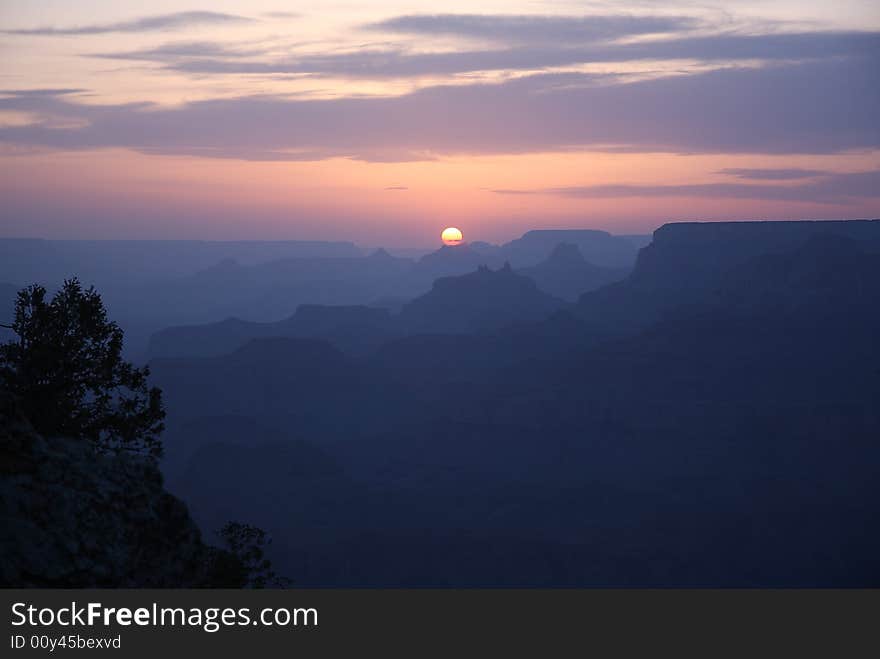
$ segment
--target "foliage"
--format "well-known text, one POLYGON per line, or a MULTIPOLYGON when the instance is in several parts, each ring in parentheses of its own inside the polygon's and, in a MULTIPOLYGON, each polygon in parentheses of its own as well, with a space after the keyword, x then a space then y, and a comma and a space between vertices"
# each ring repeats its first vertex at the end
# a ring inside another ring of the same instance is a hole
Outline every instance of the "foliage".
POLYGON ((208 546, 208 559, 200 587, 232 589, 242 589, 248 586, 248 575, 244 565, 240 559, 229 551, 218 547, 208 546))
MULTIPOLYGON (((277 574, 273 569, 271 561, 265 557, 265 547, 272 542, 264 530, 244 523, 229 521, 217 532, 224 544, 224 549, 238 560, 238 568, 243 572, 245 585, 257 589, 269 587, 286 587, 290 585, 290 580, 277 574)), ((227 565, 227 571, 231 574, 234 570, 232 565, 227 565)))
POLYGON ((31 285, 18 293, 12 327, 18 338, 0 346, 0 382, 21 401, 25 413, 37 431, 45 435, 59 435, 91 441, 99 450, 132 452, 157 457, 161 455, 162 447, 159 436, 164 428, 164 414, 160 389, 148 386, 149 368, 137 368, 122 359, 123 332, 115 322, 109 321, 101 298, 94 288, 84 289, 77 279, 69 279, 49 302, 44 286, 31 285))

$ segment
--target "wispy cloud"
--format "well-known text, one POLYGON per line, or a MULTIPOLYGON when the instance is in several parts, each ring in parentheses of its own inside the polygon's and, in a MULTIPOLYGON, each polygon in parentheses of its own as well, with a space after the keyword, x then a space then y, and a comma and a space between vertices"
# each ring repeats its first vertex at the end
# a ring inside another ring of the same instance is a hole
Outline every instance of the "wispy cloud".
POLYGON ((266 17, 284 20, 298 18, 303 15, 297 12, 283 11, 269 11, 261 14, 266 17))
POLYGON ((85 92, 85 89, 77 88, 37 88, 35 89, 14 89, 6 90, 0 89, 0 96, 7 96, 20 99, 35 98, 51 98, 80 93, 85 92))
POLYGON ((158 62, 176 62, 190 58, 215 58, 220 59, 250 57, 262 55, 268 52, 267 48, 251 44, 243 46, 239 44, 230 44, 215 42, 200 41, 196 42, 171 42, 154 47, 140 50, 109 53, 92 53, 87 56, 101 58, 158 62))
POLYGON ((428 36, 454 36, 510 43, 579 43, 613 40, 629 36, 675 32, 692 29, 700 25, 695 18, 682 16, 645 16, 622 14, 578 16, 511 15, 450 14, 429 15, 402 15, 366 25, 365 29, 387 32, 428 36))
POLYGON ((757 168, 725 168, 717 173, 743 179, 772 181, 795 180, 818 177, 829 173, 821 170, 794 168, 771 168, 767 169, 757 168))
POLYGON ((859 198, 880 198, 880 170, 862 172, 835 174, 827 174, 809 182, 794 184, 713 183, 673 185, 604 185, 576 186, 527 190, 493 190, 500 194, 540 194, 592 199, 599 198, 629 198, 638 197, 661 198, 669 197, 698 198, 725 198, 779 201, 796 201, 835 205, 845 205, 859 198))
POLYGON ((150 51, 111 53, 102 56, 126 59, 155 59, 173 70, 196 74, 304 74, 361 78, 396 78, 455 74, 495 70, 535 70, 576 65, 618 63, 660 60, 694 60, 706 63, 725 63, 745 61, 796 61, 842 57, 876 56, 880 51, 880 32, 806 32, 802 33, 752 35, 735 34, 706 37, 686 37, 625 44, 573 45, 528 45, 496 49, 417 53, 398 48, 371 49, 335 54, 311 54, 271 59, 229 59, 230 50, 219 50, 218 54, 192 52, 170 57, 168 52, 150 51))
POLYGON ((4 30, 5 34, 30 35, 89 35, 120 32, 127 33, 133 33, 172 30, 201 25, 210 25, 244 23, 250 22, 254 19, 231 14, 208 11, 188 11, 143 17, 127 21, 66 27, 42 27, 26 29, 4 30))
MULTIPOLYGON (((606 85, 602 78, 584 74, 544 74, 516 78, 500 84, 437 85, 397 97, 311 99, 259 96, 207 100, 170 108, 151 105, 84 105, 63 96, 13 96, 0 100, 0 109, 13 109, 34 114, 66 118, 71 128, 44 125, 37 119, 31 124, 0 128, 0 142, 63 149, 128 148, 149 153, 172 153, 231 158, 293 160, 345 157, 376 161, 424 160, 446 155, 588 150, 695 153, 837 153, 855 149, 880 149, 880 88, 875 83, 880 58, 834 58, 758 68, 725 68, 701 73, 606 85)), ((743 189, 732 183, 705 189, 707 194, 735 194, 743 189)), ((590 190, 583 194, 640 193, 636 190, 590 190)), ((653 194, 674 194, 666 188, 653 194)))

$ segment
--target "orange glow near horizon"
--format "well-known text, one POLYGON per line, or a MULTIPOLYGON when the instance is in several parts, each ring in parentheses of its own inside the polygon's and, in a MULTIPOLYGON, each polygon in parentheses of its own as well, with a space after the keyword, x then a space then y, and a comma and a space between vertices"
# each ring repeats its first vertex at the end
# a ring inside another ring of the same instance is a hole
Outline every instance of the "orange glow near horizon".
POLYGON ((537 228, 588 228, 620 233, 647 233, 664 223, 677 220, 834 219, 880 217, 880 195, 870 188, 880 171, 880 150, 871 109, 876 101, 866 35, 880 35, 880 12, 863 0, 770 0, 727 15, 680 0, 658 10, 636 2, 584 8, 555 3, 449 0, 435 16, 416 0, 323 4, 292 12, 282 0, 227 1, 181 15, 177 2, 87 1, 12 3, 2 13, 0 78, 0 237, 265 240, 280 239, 349 240, 367 246, 432 247, 439 227, 466 226, 469 241, 504 242, 537 228), (853 80, 834 96, 792 79, 808 103, 786 92, 767 98, 785 79, 759 76, 796 62, 817 66, 813 83, 853 80), (849 56, 817 57, 830 33, 854 52, 851 69, 839 68, 849 56), (629 58, 614 49, 680 40, 682 48, 629 58), (729 97, 769 110, 727 117, 715 99, 729 97), (632 32, 638 18, 671 17, 667 32, 632 32), (738 43, 748 57, 727 57, 739 48, 712 48, 713 34, 738 43), (590 15, 608 15, 609 34, 591 34, 590 15), (816 104, 826 97, 837 124, 816 104), (709 76, 690 87, 680 86, 700 73, 709 76), (794 194, 814 182, 812 196, 794 194), (802 53, 812 31, 818 41, 802 53), (780 40, 788 31, 802 37, 780 40))
MULTIPOLYGON (((718 171, 725 168, 795 167, 845 172, 875 168, 880 153, 790 157, 781 156, 594 153, 545 153, 499 156, 464 156, 416 162, 366 162, 340 158, 308 162, 268 162, 141 154, 121 149, 23 154, 0 159, 0 189, 8 214, 1 231, 6 236, 77 238, 308 239, 352 240, 367 245, 427 247, 434 243, 436 226, 468 226, 470 239, 503 243, 532 228, 595 228, 617 233, 648 233, 665 222, 683 220, 839 218, 841 208, 812 202, 672 197, 583 198, 540 191, 556 188, 616 184, 669 185, 725 182, 718 171)), ((848 217, 876 217, 880 212, 875 200, 845 208, 848 217)))

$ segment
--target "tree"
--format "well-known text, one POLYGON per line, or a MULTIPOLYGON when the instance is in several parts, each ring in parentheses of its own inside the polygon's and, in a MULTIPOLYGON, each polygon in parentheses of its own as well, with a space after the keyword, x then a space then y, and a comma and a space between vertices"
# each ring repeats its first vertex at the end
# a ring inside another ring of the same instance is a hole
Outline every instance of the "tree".
POLYGON ((228 521, 217 533, 224 545, 223 549, 235 559, 227 568, 228 573, 236 575, 249 587, 259 589, 270 587, 286 587, 290 585, 290 580, 277 574, 274 570, 271 561, 265 558, 264 549, 271 541, 264 530, 244 523, 228 521))
POLYGON ((91 441, 99 450, 132 452, 157 457, 161 455, 162 447, 160 438, 165 414, 159 389, 148 385, 149 368, 137 368, 122 359, 123 333, 116 323, 108 320, 106 310, 100 296, 92 286, 85 291, 76 278, 66 281, 51 301, 47 301, 45 288, 38 285, 29 286, 18 293, 12 329, 18 338, 0 346, 0 383, 19 398, 26 415, 38 432, 47 435, 60 435, 91 441))

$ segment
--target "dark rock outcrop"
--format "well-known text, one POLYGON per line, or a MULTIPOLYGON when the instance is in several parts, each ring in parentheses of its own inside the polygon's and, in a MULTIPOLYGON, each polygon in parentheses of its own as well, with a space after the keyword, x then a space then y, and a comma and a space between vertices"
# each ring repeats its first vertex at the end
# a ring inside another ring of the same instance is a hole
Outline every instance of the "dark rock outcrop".
POLYGON ((793 250, 803 245, 812 238, 838 236, 857 241, 865 248, 880 252, 880 220, 859 221, 730 222, 718 223, 678 223, 666 224, 655 231, 652 243, 640 251, 632 279, 642 283, 652 282, 657 286, 669 289, 677 288, 681 295, 699 295, 706 291, 715 289, 722 276, 729 270, 759 256, 793 250))
POLYGON ((2 586, 71 588, 94 587, 190 587, 207 585, 215 550, 205 544, 184 503, 165 491, 159 469, 149 460, 127 455, 98 455, 88 442, 59 438, 44 438, 37 434, 21 414, 13 397, 0 394, 0 577, 2 586))
POLYGON ((357 354, 370 352, 381 343, 393 337, 391 314, 387 309, 360 305, 334 306, 303 304, 298 307, 295 314, 280 321, 263 323, 231 318, 215 323, 200 325, 170 327, 155 333, 150 340, 149 354, 151 358, 198 357, 212 357, 231 353, 252 340, 266 338, 318 338, 325 339, 342 351, 357 354))
POLYGON ((540 321, 564 306, 564 302, 539 290, 533 280, 512 271, 508 264, 501 269, 493 271, 486 267, 479 267, 475 272, 457 277, 447 277, 436 280, 431 291, 405 305, 399 317, 402 325, 411 333, 466 333, 492 330, 516 323, 540 321))
POLYGON ((880 298, 880 252, 871 253, 860 241, 837 234, 815 234, 800 247, 784 253, 763 255, 731 270, 724 277, 719 292, 720 302, 730 310, 753 312, 810 309, 824 313, 834 310, 880 312, 877 303, 880 298))
POLYGON ((543 229, 528 231, 522 236, 501 246, 501 256, 515 267, 525 267, 537 264, 547 258, 558 244, 563 242, 575 245, 588 262, 605 267, 631 267, 636 257, 637 248, 631 241, 619 236, 615 236, 604 231, 575 229, 543 229))
POLYGON ((630 271, 626 268, 609 268, 597 266, 585 260, 580 250, 574 243, 560 243, 553 250, 546 260, 532 267, 519 270, 518 272, 534 280, 542 291, 569 301, 576 301, 581 294, 597 289, 610 283, 624 279, 630 271))
POLYGON ((456 246, 444 246, 433 252, 424 255, 414 266, 411 275, 421 282, 429 283, 439 277, 459 275, 471 272, 480 266, 493 265, 498 261, 498 255, 472 248, 468 243, 456 246))
POLYGON ((591 327, 625 332, 642 329, 681 308, 716 302, 720 290, 735 270, 746 267, 757 258, 794 251, 811 241, 816 245, 841 238, 851 240, 860 250, 871 253, 880 252, 880 220, 855 221, 739 222, 717 223, 677 223, 664 225, 654 232, 654 242, 640 251, 634 271, 627 279, 581 296, 577 306, 577 315, 591 327))

